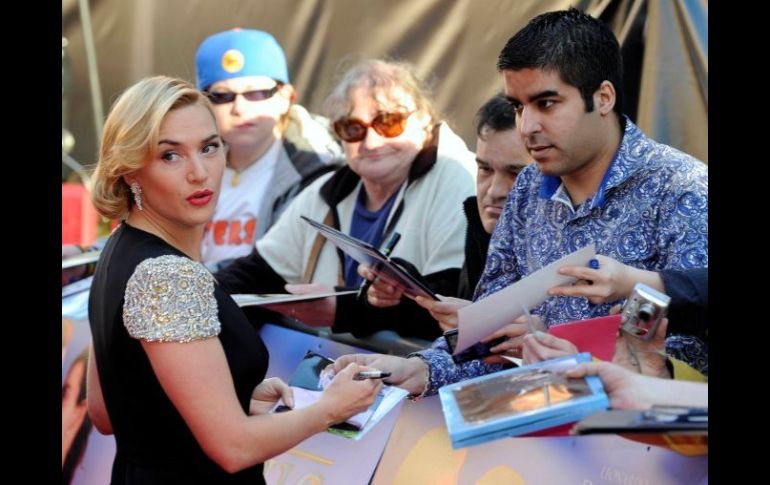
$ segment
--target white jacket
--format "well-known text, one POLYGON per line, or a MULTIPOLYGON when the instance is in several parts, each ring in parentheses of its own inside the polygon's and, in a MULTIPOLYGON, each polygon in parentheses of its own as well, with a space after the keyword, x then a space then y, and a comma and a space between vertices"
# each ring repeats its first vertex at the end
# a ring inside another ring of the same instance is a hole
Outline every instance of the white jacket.
MULTIPOLYGON (((403 198, 403 210, 394 228, 402 237, 391 255, 408 260, 424 275, 452 268, 459 268, 463 265, 466 224, 462 206, 464 199, 475 194, 475 169, 474 154, 468 150, 463 141, 443 123, 439 131, 439 141, 435 164, 426 172, 403 185, 389 217, 389 222, 403 198)), ((274 270, 289 283, 301 283, 317 232, 299 218, 301 214, 321 223, 331 208, 321 195, 322 189, 335 174, 326 174, 309 186, 294 199, 271 229, 256 244, 259 253, 274 270)), ((321 250, 312 281, 332 285, 339 285, 342 265, 335 247, 326 241, 321 250)), ((340 230, 349 234, 355 202, 362 185, 359 179, 356 188, 336 204, 340 230)))

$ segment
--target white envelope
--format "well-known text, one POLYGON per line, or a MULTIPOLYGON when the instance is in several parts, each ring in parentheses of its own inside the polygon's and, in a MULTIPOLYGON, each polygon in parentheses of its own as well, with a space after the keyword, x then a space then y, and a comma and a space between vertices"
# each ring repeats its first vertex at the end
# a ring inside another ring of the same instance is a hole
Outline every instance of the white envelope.
POLYGON ((271 305, 308 301, 357 293, 357 290, 343 290, 345 291, 319 293, 317 294, 292 294, 288 293, 284 294, 232 294, 231 297, 239 307, 271 305))

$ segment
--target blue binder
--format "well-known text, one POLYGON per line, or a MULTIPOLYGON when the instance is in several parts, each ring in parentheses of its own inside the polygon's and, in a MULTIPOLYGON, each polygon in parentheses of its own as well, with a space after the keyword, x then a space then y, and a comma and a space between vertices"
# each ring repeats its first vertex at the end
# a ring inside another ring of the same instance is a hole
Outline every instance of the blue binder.
POLYGON ((609 401, 599 378, 595 375, 577 379, 567 379, 558 372, 574 367, 578 363, 591 361, 589 353, 582 353, 498 372, 442 387, 439 391, 442 406, 453 448, 459 448, 487 442, 500 438, 525 434, 576 421, 609 407, 609 401))

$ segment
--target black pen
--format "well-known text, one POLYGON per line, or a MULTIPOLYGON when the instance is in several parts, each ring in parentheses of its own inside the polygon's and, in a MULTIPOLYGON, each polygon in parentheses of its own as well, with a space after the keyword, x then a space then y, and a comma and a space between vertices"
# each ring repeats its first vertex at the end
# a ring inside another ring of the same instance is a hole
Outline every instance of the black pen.
MULTIPOLYGON (((390 254, 400 239, 401 236, 400 233, 394 231, 391 235, 387 241, 382 247, 381 252, 385 257, 389 257, 390 254)), ((362 298, 367 292, 374 280, 369 280, 364 278, 359 288, 358 293, 358 298, 362 298)))
POLYGON ((353 380, 378 379, 383 379, 391 376, 391 372, 373 371, 363 371, 355 374, 353 380))
POLYGON ((394 231, 383 247, 381 251, 384 256, 388 257, 400 239, 401 236, 400 233, 394 231))

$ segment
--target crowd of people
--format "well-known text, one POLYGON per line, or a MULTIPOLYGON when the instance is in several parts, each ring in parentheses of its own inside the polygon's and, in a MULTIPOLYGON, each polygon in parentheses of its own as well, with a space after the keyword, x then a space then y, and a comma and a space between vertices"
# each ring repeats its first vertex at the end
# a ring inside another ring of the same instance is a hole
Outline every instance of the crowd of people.
POLYGON ((145 78, 128 88, 113 104, 104 128, 91 196, 100 215, 120 222, 104 245, 90 286, 89 319, 93 340, 87 375, 87 403, 89 420, 102 433, 115 435, 117 446, 112 483, 264 483, 261 464, 312 435, 369 407, 382 384, 376 379, 353 380, 356 372, 374 370, 391 373, 385 382, 407 389, 413 399, 434 394, 444 385, 509 368, 513 356, 526 364, 579 352, 578 346, 542 331, 569 322, 611 314, 640 281, 671 296, 668 316, 651 340, 641 340, 619 330, 614 361, 581 364, 567 376, 599 375, 614 409, 645 409, 656 404, 707 406, 708 334, 708 169, 702 161, 647 137, 623 112, 622 58, 617 39, 604 23, 575 9, 540 14, 508 40, 496 63, 505 89, 481 106, 476 116, 477 150, 473 154, 437 111, 428 89, 407 63, 374 59, 361 61, 344 72, 328 97, 320 117, 298 105, 282 48, 267 31, 232 29, 206 38, 196 51, 196 83, 164 76, 145 78), (315 405, 278 414, 268 412, 280 398, 292 408, 292 391, 280 378, 266 377, 269 351, 259 336, 259 324, 279 318, 276 312, 314 327, 366 336, 382 331, 434 341, 428 348, 406 355, 354 354, 336 359, 334 379, 315 405), (558 259, 592 243, 598 255, 594 267, 561 267, 576 283, 551 288, 542 304, 532 309, 537 329, 519 318, 483 340, 504 337, 488 357, 455 364, 442 332, 458 327, 458 310, 505 288, 558 259), (324 223, 376 247, 398 232, 392 258, 440 296, 439 300, 406 297, 403 289, 340 251, 301 220, 300 215, 324 223), (305 303, 284 304, 247 316, 229 295, 239 293, 314 293, 363 287, 367 291, 305 303))

